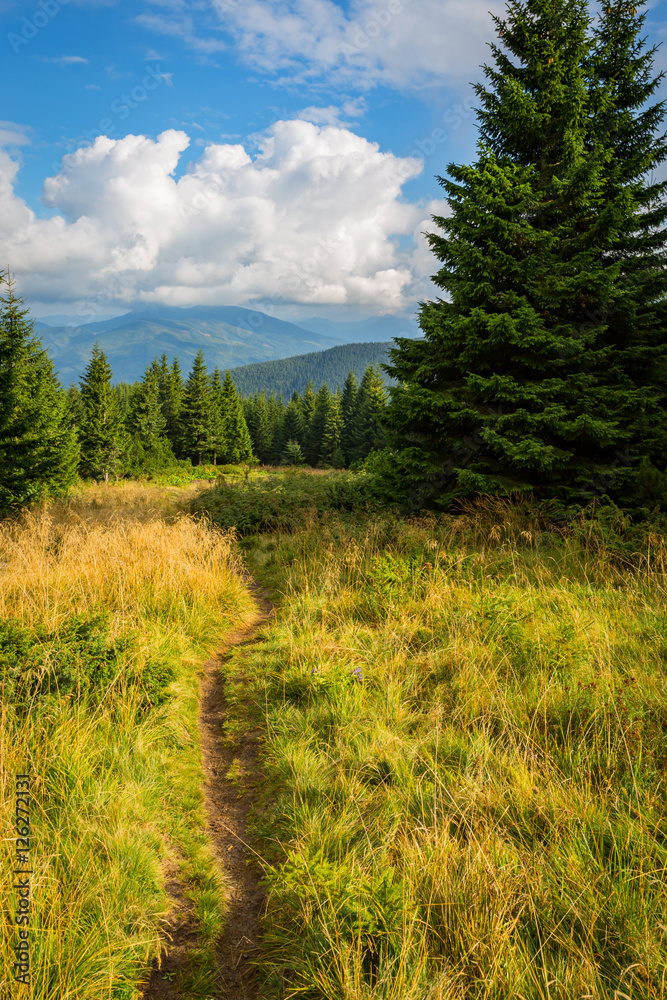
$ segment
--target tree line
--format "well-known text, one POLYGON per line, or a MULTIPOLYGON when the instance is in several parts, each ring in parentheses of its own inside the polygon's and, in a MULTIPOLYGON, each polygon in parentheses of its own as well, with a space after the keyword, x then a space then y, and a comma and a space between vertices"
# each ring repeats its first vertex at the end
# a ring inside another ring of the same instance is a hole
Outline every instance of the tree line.
POLYGON ((8 274, 0 274, 5 293, 0 298, 0 510, 66 492, 78 476, 106 481, 125 475, 150 475, 182 465, 233 465, 255 463, 346 467, 383 446, 382 417, 388 401, 379 368, 368 366, 359 384, 351 371, 342 390, 324 385, 315 393, 310 382, 301 396, 295 391, 288 402, 262 391, 241 399, 230 372, 208 371, 200 350, 186 379, 177 358, 155 358, 138 383, 114 385, 112 368, 97 344, 79 384, 64 390, 58 382, 51 360, 33 331, 33 326, 8 274))
POLYGON ((347 467, 383 446, 381 420, 387 401, 382 377, 377 367, 368 366, 359 384, 351 371, 343 387, 332 392, 325 383, 315 394, 310 381, 302 395, 295 391, 287 404, 281 395, 261 391, 242 399, 228 370, 223 376, 217 368, 209 375, 202 350, 198 351, 189 374, 185 380, 177 357, 170 364, 166 354, 153 360, 138 383, 112 386, 112 370, 103 352, 96 346, 79 386, 67 391, 79 430, 82 474, 97 478, 120 472, 135 474, 158 472, 179 461, 200 464, 226 465, 259 461, 265 464, 307 464, 313 466, 347 467))
MULTIPOLYGON (((448 214, 433 217, 439 231, 427 237, 440 266, 433 280, 444 296, 420 305, 421 339, 396 338, 386 370, 395 381, 387 406, 379 371, 368 368, 358 386, 350 376, 341 391, 311 388, 286 402, 261 393, 239 401, 228 376, 208 376, 201 356, 183 386, 165 360, 154 363, 139 387, 116 390, 95 388, 90 365, 77 398, 59 392, 46 354, 22 330, 28 324, 8 282, 0 346, 0 496, 34 497, 42 487, 60 490, 77 467, 97 476, 111 472, 100 459, 104 425, 117 425, 136 469, 163 456, 194 462, 227 460, 235 448, 264 462, 289 461, 345 467, 382 448, 373 463, 378 494, 413 511, 426 507, 446 509, 465 496, 526 493, 579 505, 601 496, 642 512, 667 502, 667 182, 657 174, 667 156, 664 101, 654 100, 664 74, 654 72, 656 47, 648 48, 641 34, 646 16, 628 0, 604 0, 594 21, 583 0, 509 0, 505 18, 494 17, 493 63, 484 67, 487 85, 477 84, 478 160, 470 165, 449 164, 447 178, 439 178, 447 196, 448 214), (128 410, 124 420, 118 412, 123 399, 128 410)), ((98 350, 91 366, 106 363, 98 350)))
MULTIPOLYGON (((241 396, 249 396, 264 390, 268 393, 272 391, 278 396, 281 392, 285 400, 289 400, 294 391, 303 393, 308 382, 312 381, 315 391, 323 384, 330 386, 343 385, 351 369, 359 382, 369 365, 381 366, 387 362, 389 349, 394 345, 391 341, 347 344, 278 360, 259 362, 233 368, 233 379, 241 396)), ((383 374, 385 384, 392 383, 387 375, 383 374)))

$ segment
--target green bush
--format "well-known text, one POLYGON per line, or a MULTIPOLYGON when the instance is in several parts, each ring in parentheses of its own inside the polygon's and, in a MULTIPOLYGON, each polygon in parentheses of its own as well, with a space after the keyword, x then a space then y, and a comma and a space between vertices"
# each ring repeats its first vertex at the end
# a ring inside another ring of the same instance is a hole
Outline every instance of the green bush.
POLYGON ((322 519, 332 512, 367 513, 375 506, 374 489, 374 477, 364 474, 330 472, 322 475, 296 471, 240 483, 219 483, 196 497, 191 508, 193 513, 203 513, 219 526, 227 528, 235 527, 241 535, 276 530, 291 532, 308 524, 322 519))
POLYGON ((90 700, 101 697, 117 681, 119 692, 126 692, 128 688, 139 689, 138 707, 144 711, 163 702, 174 673, 170 665, 157 660, 139 664, 134 640, 130 635, 111 639, 107 614, 101 611, 69 616, 62 625, 51 631, 40 626, 32 626, 19 619, 0 619, 0 684, 3 690, 3 702, 13 705, 19 715, 23 715, 33 706, 55 697, 77 696, 77 700, 90 700))

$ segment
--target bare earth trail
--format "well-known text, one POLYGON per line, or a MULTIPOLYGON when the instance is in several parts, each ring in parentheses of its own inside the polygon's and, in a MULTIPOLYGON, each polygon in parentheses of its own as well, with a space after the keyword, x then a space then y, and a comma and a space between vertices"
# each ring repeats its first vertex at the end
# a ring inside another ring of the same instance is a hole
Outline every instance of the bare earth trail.
MULTIPOLYGON (((256 786, 261 777, 258 771, 259 730, 251 729, 235 739, 232 745, 224 739, 223 726, 226 716, 225 680, 221 666, 235 648, 255 643, 258 631, 274 612, 274 607, 258 586, 250 583, 258 607, 257 618, 249 625, 226 636, 224 646, 204 665, 199 712, 199 725, 205 781, 204 790, 209 840, 224 876, 227 889, 227 908, 224 929, 215 951, 219 978, 210 1000, 255 1000, 258 991, 251 962, 258 945, 259 919, 264 901, 264 893, 259 883, 263 873, 247 843, 248 814, 257 797, 256 786), (233 781, 226 777, 232 767, 241 777, 233 781)), ((190 956, 198 946, 197 923, 192 914, 192 905, 184 894, 184 887, 175 868, 167 874, 166 887, 175 905, 163 925, 167 944, 158 970, 156 961, 143 994, 144 1000, 188 1000, 178 989, 179 973, 188 967, 190 956)))

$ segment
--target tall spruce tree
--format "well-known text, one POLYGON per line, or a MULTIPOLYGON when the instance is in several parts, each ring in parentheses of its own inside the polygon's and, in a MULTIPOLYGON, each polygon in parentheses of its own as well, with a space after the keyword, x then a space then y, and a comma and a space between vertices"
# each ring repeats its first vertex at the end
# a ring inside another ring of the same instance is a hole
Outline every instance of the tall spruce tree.
POLYGON ((387 396, 380 370, 369 364, 364 373, 355 400, 355 413, 351 436, 353 442, 350 457, 351 461, 363 460, 372 452, 383 448, 385 440, 383 422, 385 418, 387 405, 387 396))
POLYGON ((123 454, 127 446, 127 437, 120 414, 117 397, 111 384, 113 373, 104 352, 95 344, 92 352, 91 359, 80 382, 83 418, 79 427, 80 449, 80 470, 82 475, 107 482, 110 476, 117 476, 122 468, 123 454))
POLYGON ((323 450, 325 431, 333 403, 327 384, 323 384, 316 395, 313 412, 309 423, 304 452, 307 462, 312 466, 316 466, 324 459, 323 450))
POLYGON ((315 396, 312 381, 308 380, 301 402, 302 424, 302 436, 299 440, 305 454, 307 450, 310 425, 313 415, 315 407, 315 396))
POLYGON ((340 390, 338 390, 332 398, 325 422, 321 448, 321 463, 341 469, 345 464, 345 457, 342 447, 342 439, 343 425, 340 390))
POLYGON ((176 356, 170 369, 168 365, 167 357, 164 353, 160 360, 160 401, 165 421, 165 432, 174 452, 178 457, 182 457, 181 426, 180 415, 183 403, 184 387, 181 369, 176 356))
POLYGON ((268 403, 265 392, 262 391, 247 401, 245 415, 247 426, 251 436, 253 451, 261 463, 269 463, 272 457, 273 441, 273 430, 271 422, 268 403))
POLYGON ((202 350, 200 348, 195 358, 184 389, 182 406, 179 417, 181 446, 185 454, 195 464, 199 465, 212 454, 213 432, 213 410, 210 384, 202 350))
POLYGON ((223 435, 224 449, 221 453, 221 462, 232 464, 250 462, 254 459, 251 439, 245 419, 242 405, 229 369, 225 375, 222 392, 223 435))
POLYGON ((216 365, 211 381, 211 443, 213 464, 217 465, 219 456, 223 464, 228 460, 224 457, 226 449, 226 434, 224 414, 225 410, 225 402, 223 396, 223 384, 219 370, 216 365))
POLYGON ((133 439, 128 452, 130 468, 136 472, 154 472, 175 464, 175 458, 169 441, 166 435, 166 421, 161 403, 161 365, 156 358, 147 368, 132 397, 127 422, 127 427, 133 439))
POLYGON ((66 395, 56 378, 50 358, 33 332, 33 322, 28 319, 28 310, 21 308, 23 300, 15 295, 13 278, 4 272, 0 277, 0 438, 0 513, 49 496, 64 495, 76 479, 78 460, 78 446, 73 425, 73 414, 66 395))
POLYGON ((356 418, 358 385, 354 372, 350 371, 344 384, 341 401, 342 428, 341 443, 346 465, 350 464, 354 459, 355 437, 355 424, 356 418))
POLYGON ((593 34, 593 48, 585 64, 591 95, 593 129, 607 153, 603 181, 605 198, 612 203, 624 196, 628 199, 628 211, 615 241, 604 253, 610 264, 619 264, 616 299, 602 317, 592 317, 605 322, 605 339, 614 349, 634 391, 628 397, 621 417, 623 425, 631 429, 629 457, 636 462, 642 458, 663 470, 667 461, 667 270, 665 266, 667 235, 667 180, 656 180, 654 172, 667 158, 667 137, 659 131, 665 115, 665 101, 653 100, 665 74, 653 71, 657 47, 648 48, 641 35, 646 16, 627 0, 613 0, 604 4, 593 34))
POLYGON ((286 408, 282 429, 283 437, 285 445, 289 442, 301 442, 303 433, 303 421, 300 403, 298 393, 295 392, 286 408))
POLYGON ((607 335, 605 317, 619 309, 622 258, 613 257, 633 206, 623 183, 614 189, 606 183, 610 155, 607 137, 593 127, 592 100, 585 66, 590 54, 586 9, 582 0, 512 0, 505 19, 494 18, 500 45, 491 45, 495 65, 484 67, 489 87, 475 87, 480 100, 478 161, 472 166, 449 165, 449 179, 439 178, 449 198, 451 218, 433 217, 444 235, 430 235, 429 244, 443 265, 433 280, 452 298, 423 303, 419 314, 424 340, 398 339, 386 370, 397 379, 389 414, 390 461, 385 485, 389 496, 398 497, 426 482, 431 503, 447 504, 453 497, 483 492, 528 491, 578 501, 589 497, 592 483, 613 473, 622 487, 616 454, 620 447, 640 447, 622 413, 651 402, 623 366, 623 358, 607 335))

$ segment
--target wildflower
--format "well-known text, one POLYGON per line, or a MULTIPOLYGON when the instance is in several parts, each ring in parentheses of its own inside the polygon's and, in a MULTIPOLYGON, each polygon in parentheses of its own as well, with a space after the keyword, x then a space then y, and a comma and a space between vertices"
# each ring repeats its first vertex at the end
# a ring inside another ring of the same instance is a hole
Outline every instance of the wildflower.
POLYGON ((363 674, 361 668, 357 666, 351 672, 351 676, 355 678, 355 679, 359 681, 363 681, 363 674))

